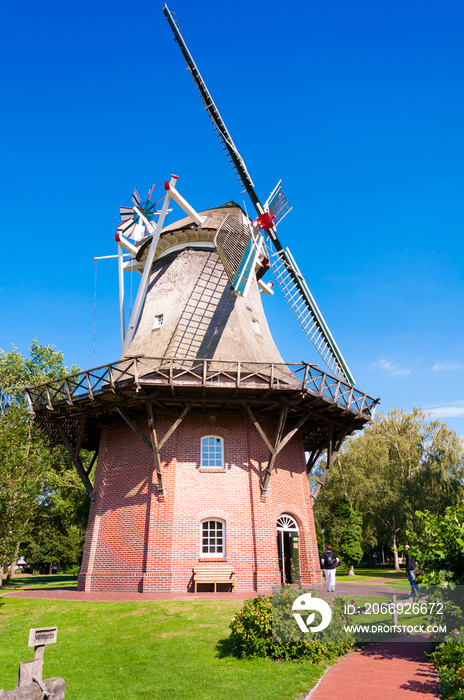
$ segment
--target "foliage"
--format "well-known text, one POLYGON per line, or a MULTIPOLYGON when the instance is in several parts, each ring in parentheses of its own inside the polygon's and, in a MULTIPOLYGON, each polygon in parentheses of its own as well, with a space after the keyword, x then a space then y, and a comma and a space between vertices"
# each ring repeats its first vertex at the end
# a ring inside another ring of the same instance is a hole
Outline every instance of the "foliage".
POLYGON ((298 629, 292 614, 292 606, 295 599, 305 591, 301 589, 296 590, 290 586, 284 586, 279 593, 272 596, 260 596, 247 600, 230 625, 231 633, 230 641, 232 653, 239 658, 269 657, 274 659, 291 660, 305 660, 313 662, 332 659, 350 650, 355 645, 352 637, 344 631, 343 610, 344 598, 335 598, 332 608, 332 621, 326 630, 306 636, 298 629))
POLYGON ((0 482, 1 486, 0 509, 0 565, 13 555, 18 542, 24 534, 31 511, 36 505, 42 489, 43 478, 47 465, 47 450, 42 440, 37 437, 28 417, 20 407, 13 405, 0 416, 0 482))
POLYGON ((24 394, 25 387, 61 377, 76 369, 69 370, 64 363, 63 355, 51 346, 42 346, 35 339, 31 345, 29 358, 25 358, 14 346, 10 352, 0 351, 0 572, 6 562, 16 558, 21 543, 28 539, 28 554, 32 557, 42 549, 41 556, 45 556, 43 549, 45 541, 54 547, 67 564, 77 563, 82 549, 85 524, 88 506, 85 491, 78 478, 63 447, 51 447, 32 421, 29 415, 24 394))
POLYGON ((440 585, 450 582, 454 584, 464 584, 464 502, 459 505, 446 508, 444 514, 438 515, 428 511, 416 513, 419 525, 417 534, 410 533, 412 545, 412 552, 414 556, 424 569, 424 573, 420 580, 425 583, 440 585))
POLYGON ((33 657, 33 650, 27 648, 29 627, 58 625, 58 642, 45 647, 43 677, 62 676, 66 682, 66 697, 75 700, 145 700, 149 698, 170 698, 177 700, 210 700, 215 697, 224 700, 247 700, 252 697, 261 700, 291 700, 303 693, 307 694, 323 671, 322 665, 298 664, 290 662, 277 663, 270 659, 238 659, 217 649, 218 641, 226 638, 230 620, 243 601, 227 600, 98 602, 11 598, 7 596, 0 599, 5 602, 0 615, 0 636, 8 641, 0 646, 0 688, 10 689, 16 686, 18 663, 33 657))
POLYGON ((357 437, 347 441, 330 470, 326 483, 316 499, 314 512, 318 529, 325 527, 326 540, 330 540, 336 548, 340 549, 340 539, 334 506, 345 499, 351 508, 362 516, 363 539, 362 546, 365 551, 381 545, 391 550, 395 557, 395 568, 399 569, 398 548, 407 541, 407 530, 417 532, 418 522, 417 512, 426 510, 439 515, 446 507, 458 504, 463 497, 464 461, 464 447, 459 437, 439 421, 428 421, 426 415, 416 408, 410 413, 393 409, 387 414, 379 414, 374 424, 357 437))
POLYGON ((362 517, 352 509, 346 501, 341 501, 335 505, 333 511, 335 519, 335 528, 338 524, 339 534, 339 538, 338 553, 347 566, 351 569, 361 561, 363 555, 363 551, 361 546, 362 536, 362 517))
POLYGON ((450 638, 436 646, 434 650, 426 654, 433 663, 439 676, 441 692, 442 697, 448 700, 464 700, 464 638, 461 630, 451 635, 450 638))

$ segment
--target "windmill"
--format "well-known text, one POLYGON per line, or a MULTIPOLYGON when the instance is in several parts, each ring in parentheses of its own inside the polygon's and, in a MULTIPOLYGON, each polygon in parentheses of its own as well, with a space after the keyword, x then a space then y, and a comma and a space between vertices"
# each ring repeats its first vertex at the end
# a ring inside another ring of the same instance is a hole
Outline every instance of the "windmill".
POLYGON ((145 592, 195 591, 200 584, 262 593, 281 583, 318 584, 321 578, 311 499, 317 493, 346 436, 371 422, 377 401, 354 387, 349 372, 290 252, 281 246, 275 228, 290 208, 279 184, 263 205, 169 12, 163 8, 173 28, 227 152, 255 205, 257 216, 253 222, 235 201, 198 212, 178 191, 178 176, 170 175, 159 198, 152 186, 144 202, 135 189, 130 204, 120 208, 121 220, 117 230, 122 355, 117 361, 27 390, 31 414, 53 444, 64 443, 91 499, 85 549, 78 584, 79 590, 121 590, 145 592), (285 364, 271 335, 263 309, 261 293, 273 293, 263 278, 270 267, 297 317, 337 377, 308 363, 285 364), (127 326, 125 322, 124 272, 133 270, 141 276, 137 293, 127 326), (325 452, 328 465, 312 495, 309 488, 308 474, 325 452), (166 217, 174 203, 183 211, 184 217, 167 225, 166 217), (95 453, 89 466, 85 468, 81 454, 82 449, 95 453))
MULTIPOLYGON (((354 379, 319 309, 313 296, 288 247, 284 248, 277 235, 277 225, 291 209, 279 183, 263 206, 257 194, 252 180, 241 156, 238 151, 184 40, 176 22, 168 7, 164 4, 163 11, 167 19, 221 143, 233 167, 249 196, 258 216, 253 222, 255 236, 251 235, 249 247, 254 248, 256 255, 254 259, 247 248, 235 276, 231 276, 231 282, 235 290, 240 292, 244 266, 245 272, 250 270, 260 250, 267 251, 267 260, 276 280, 304 331, 329 369, 342 379, 354 385, 354 379)), ((218 247, 219 253, 224 260, 228 261, 227 248, 218 247)))

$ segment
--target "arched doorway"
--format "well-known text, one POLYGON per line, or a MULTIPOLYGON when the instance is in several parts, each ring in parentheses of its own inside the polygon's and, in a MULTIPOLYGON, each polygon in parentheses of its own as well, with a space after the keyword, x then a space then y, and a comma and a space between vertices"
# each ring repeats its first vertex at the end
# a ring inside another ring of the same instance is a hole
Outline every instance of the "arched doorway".
POLYGON ((285 513, 280 515, 277 521, 277 541, 279 561, 279 565, 281 576, 281 583, 300 583, 299 554, 299 535, 298 526, 295 520, 291 515, 285 513))

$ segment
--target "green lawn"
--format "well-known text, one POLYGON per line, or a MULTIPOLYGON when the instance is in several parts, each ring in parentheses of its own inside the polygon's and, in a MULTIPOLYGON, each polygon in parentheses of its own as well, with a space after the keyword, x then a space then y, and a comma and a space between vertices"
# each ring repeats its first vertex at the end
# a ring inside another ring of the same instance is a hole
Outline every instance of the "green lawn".
POLYGON ((54 575, 14 575, 11 582, 8 586, 4 586, 4 591, 17 590, 35 590, 42 589, 65 588, 76 588, 77 584, 77 576, 63 575, 54 574, 54 575))
POLYGON ((75 700, 125 700, 129 699, 216 700, 292 700, 313 686, 324 670, 323 666, 291 662, 277 663, 266 659, 240 660, 220 653, 221 643, 228 635, 228 626, 234 614, 241 606, 241 601, 211 601, 91 602, 72 602, 11 598, 3 596, 0 601, 0 687, 7 690, 15 687, 19 662, 33 658, 33 650, 27 647, 29 628, 52 625, 58 625, 58 642, 45 648, 44 678, 60 676, 66 680, 66 697, 75 700))
POLYGON ((399 582, 404 581, 407 585, 407 573, 403 570, 398 572, 393 569, 382 568, 364 569, 355 569, 355 576, 348 576, 348 572, 347 572, 338 567, 336 576, 337 580, 344 583, 348 582, 363 583, 376 583, 378 579, 394 579, 399 582))

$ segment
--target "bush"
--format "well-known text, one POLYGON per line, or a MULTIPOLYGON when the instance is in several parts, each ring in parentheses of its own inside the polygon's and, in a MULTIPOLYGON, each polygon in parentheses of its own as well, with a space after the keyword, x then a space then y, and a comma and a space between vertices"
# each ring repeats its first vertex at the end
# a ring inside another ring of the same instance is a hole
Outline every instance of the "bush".
POLYGON ((437 645, 433 651, 426 653, 428 657, 433 663, 437 671, 440 680, 441 696, 447 700, 464 700, 464 636, 462 630, 457 632, 444 642, 437 645))
MULTIPOLYGON (((247 600, 230 625, 231 632, 230 643, 232 653, 239 658, 269 657, 274 659, 293 660, 305 660, 313 662, 332 659, 347 652, 355 646, 354 640, 344 629, 343 609, 345 602, 344 598, 336 597, 332 604, 332 620, 328 628, 320 632, 309 634, 302 633, 296 623, 292 613, 292 606, 295 599, 306 591, 302 589, 296 590, 289 586, 285 586, 274 596, 260 596, 247 600)), ((312 597, 320 597, 312 591, 312 597)))

